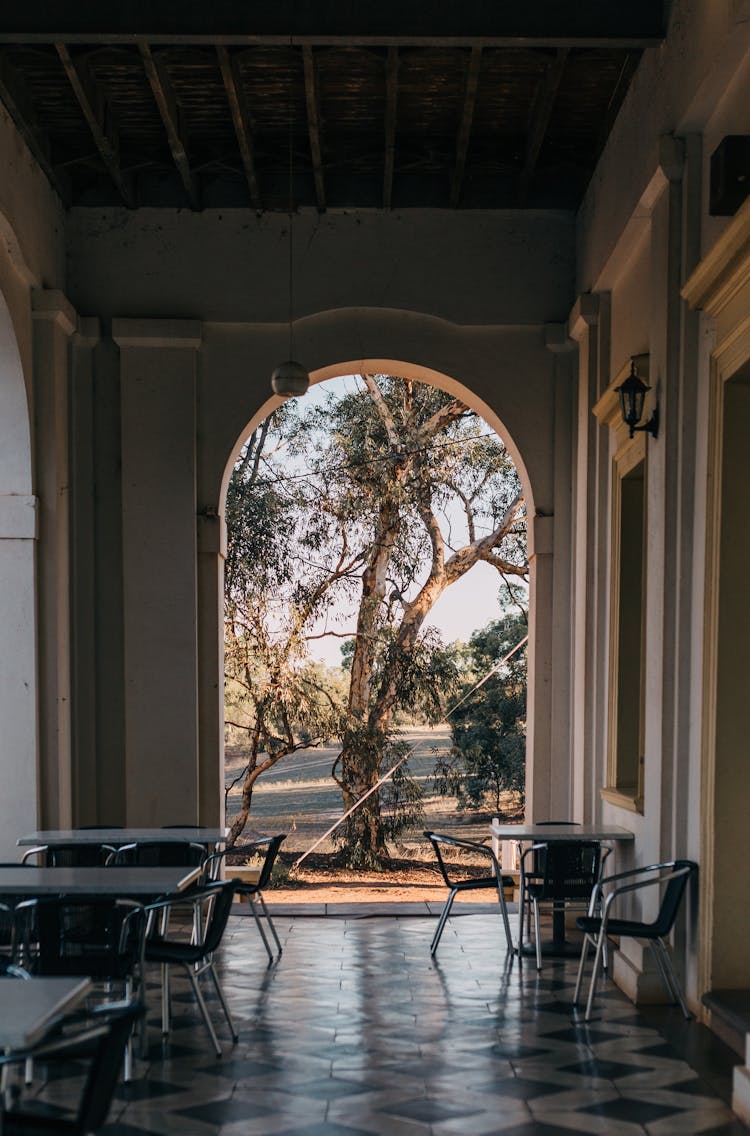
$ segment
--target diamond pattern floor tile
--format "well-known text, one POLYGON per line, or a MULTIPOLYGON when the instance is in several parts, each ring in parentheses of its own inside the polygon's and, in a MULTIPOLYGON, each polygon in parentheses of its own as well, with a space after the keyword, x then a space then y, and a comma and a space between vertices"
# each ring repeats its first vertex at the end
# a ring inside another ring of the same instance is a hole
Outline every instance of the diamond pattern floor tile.
MULTIPOLYGON (((726 1097, 735 1056, 699 1023, 686 1025, 671 1007, 634 1008, 612 985, 597 1003, 597 1019, 588 1026, 571 1006, 576 960, 546 962, 542 972, 505 956, 495 914, 486 911, 450 921, 435 961, 428 954, 435 918, 407 915, 310 916, 308 908, 304 916, 286 913, 275 918, 285 952, 270 968, 254 924, 243 915, 232 916, 220 955, 219 970, 241 1038, 233 1046, 214 993, 205 991, 225 1055, 216 1060, 186 980, 174 975, 174 1029, 168 1040, 160 1037, 158 972, 149 975, 149 1058, 137 1063, 137 1081, 118 1088, 104 1136, 493 1136, 570 1136, 570 1132, 607 1136, 737 1136, 746 1130, 728 1109, 726 1097)), ((79 1095, 84 1070, 78 1064, 36 1081, 30 1092, 38 1109, 70 1108, 79 1095)))

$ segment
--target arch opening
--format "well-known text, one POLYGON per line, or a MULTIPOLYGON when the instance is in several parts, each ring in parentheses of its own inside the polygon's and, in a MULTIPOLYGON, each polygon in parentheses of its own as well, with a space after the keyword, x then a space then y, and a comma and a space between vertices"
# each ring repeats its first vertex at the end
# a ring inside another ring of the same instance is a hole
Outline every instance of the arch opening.
MULTIPOLYGON (((438 390, 451 397, 444 401, 451 403, 457 399, 467 406, 497 434, 502 437, 508 457, 513 459, 527 505, 532 497, 528 474, 518 449, 509 438, 497 414, 461 384, 428 368, 386 359, 371 359, 366 361, 347 362, 319 369, 312 374, 313 383, 317 385, 332 379, 340 379, 345 376, 368 374, 382 376, 392 375, 409 383, 419 383, 438 390)), ((245 438, 259 429, 276 407, 281 405, 281 399, 269 399, 248 425, 247 429, 238 441, 225 470, 222 494, 223 512, 232 513, 232 500, 227 510, 227 495, 230 479, 238 457, 242 453, 245 438)), ((356 658, 352 665, 356 669, 356 658)), ((246 450, 242 460, 247 458, 246 450)))

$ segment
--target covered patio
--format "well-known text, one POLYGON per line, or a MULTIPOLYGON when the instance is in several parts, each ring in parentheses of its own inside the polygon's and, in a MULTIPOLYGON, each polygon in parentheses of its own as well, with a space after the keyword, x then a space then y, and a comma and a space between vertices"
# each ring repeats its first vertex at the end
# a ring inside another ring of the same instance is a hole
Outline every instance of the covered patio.
MULTIPOLYGON (((743 0, 505 5, 432 3, 427 24, 405 4, 203 4, 178 12, 161 0, 118 6, 32 0, 2 5, 0 22, 0 857, 14 860, 22 832, 87 825, 223 824, 223 598, 226 484, 244 438, 280 404, 269 378, 293 344, 313 383, 369 369, 429 383, 458 396, 502 435, 520 475, 528 518, 530 589, 526 817, 628 828, 634 840, 616 854, 621 868, 687 857, 701 868, 670 949, 695 1021, 683 1041, 712 1029, 737 1047, 731 1105, 750 1119, 750 1069, 744 1062, 748 1022, 732 1013, 750 988, 747 852, 750 637, 750 472, 750 2, 743 0), (616 392, 632 373, 649 387, 640 423, 625 424, 616 392)), ((620 1049, 614 1065, 605 1039, 570 1022, 568 971, 506 973, 478 916, 430 968, 424 920, 290 921, 282 965, 266 973, 235 937, 227 962, 233 994, 247 1000, 236 1098, 255 1093, 253 1067, 304 1090, 276 1097, 259 1130, 294 1132, 296 1107, 318 1118, 319 1131, 361 1130, 386 1092, 390 1130, 474 1131, 501 1107, 520 1133, 567 1112, 570 1127, 603 1132, 690 1130, 681 1101, 704 1090, 655 1028, 660 981, 638 942, 617 950, 605 1015, 620 1049), (647 1107, 625 1070, 632 1058, 646 1081, 667 1074, 669 1094, 647 1107), (397 1079, 389 1052, 412 1058, 418 1082, 397 1079), (543 1094, 536 1091, 536 1060, 547 1069, 543 1094), (377 1035, 366 1062, 353 1050, 377 1035)), ((217 1129, 215 1069, 185 1104, 217 1129)), ((718 1131, 730 1120, 708 1091, 693 1114, 718 1131)), ((170 1058, 149 1088, 179 1076, 170 1058)), ((162 1104, 143 1104, 157 1132, 162 1104)))
MULTIPOLYGON (((381 914, 322 917, 275 915, 284 948, 279 964, 269 968, 255 930, 244 917, 233 917, 222 950, 221 978, 241 1038, 235 1046, 222 1030, 223 1059, 215 1059, 185 980, 175 981, 173 1034, 163 1043, 159 1034, 158 991, 152 990, 149 1062, 140 1063, 138 1080, 119 1089, 104 1136, 287 1134, 297 1136, 492 1136, 555 1136, 577 1132, 627 1136, 709 1133, 713 1136, 737 1136, 746 1131, 729 1110, 734 1053, 699 1023, 685 1023, 676 1007, 635 1007, 611 983, 589 1025, 571 1007, 576 965, 573 960, 551 960, 539 975, 530 959, 522 965, 505 956, 497 913, 456 917, 447 929, 436 962, 428 954, 434 920, 393 914, 381 906, 381 914)), ((65 1076, 37 1089, 39 1109, 77 1099, 81 1078, 68 1068, 65 1076)))

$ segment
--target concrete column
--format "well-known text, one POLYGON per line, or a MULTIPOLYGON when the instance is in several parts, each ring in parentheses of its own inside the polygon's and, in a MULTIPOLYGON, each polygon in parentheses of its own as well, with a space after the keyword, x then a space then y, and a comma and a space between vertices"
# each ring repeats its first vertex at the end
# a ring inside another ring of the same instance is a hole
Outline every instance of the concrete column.
POLYGON ((207 507, 198 515, 198 547, 199 739, 199 823, 221 825, 224 821, 224 690, 223 686, 224 664, 223 608, 224 563, 227 545, 226 522, 216 512, 207 507))
POLYGON ((35 401, 34 416, 36 479, 39 500, 38 603, 39 668, 39 823, 47 828, 72 824, 72 806, 70 637, 69 446, 69 340, 77 325, 77 316, 62 292, 37 288, 32 294, 35 401))
POLYGON ((562 323, 545 326, 545 344, 554 357, 555 377, 554 394, 553 543, 554 550, 551 641, 552 679, 550 712, 551 815, 564 819, 572 817, 575 752, 572 745, 571 728, 572 668, 572 607, 571 603, 573 534, 572 529, 572 485, 575 450, 574 416, 577 379, 575 344, 568 335, 567 326, 562 323))
POLYGON ((0 721, 2 725, 2 738, 0 742, 0 771, 4 780, 0 799, 0 858, 10 860, 17 859, 16 839, 22 832, 35 829, 37 825, 36 651, 35 636, 36 621, 34 579, 35 545, 37 530, 37 500, 33 496, 18 494, 0 494, 0 614, 0 721))
POLYGON ((559 799, 565 791, 559 778, 554 778, 551 758, 552 744, 552 720, 551 713, 553 682, 552 669, 553 569, 554 517, 538 516, 528 520, 528 556, 530 571, 529 614, 529 657, 534 663, 529 667, 527 691, 527 755, 526 814, 532 820, 550 819, 557 808, 567 812, 567 804, 559 799))
POLYGON ((123 576, 125 696, 125 796, 127 824, 146 825, 194 821, 198 815, 197 610, 196 527, 196 354, 201 342, 201 326, 195 321, 115 319, 111 334, 121 353, 123 576))
POLYGON ((596 575, 595 562, 597 448, 597 430, 592 408, 597 399, 599 360, 598 342, 599 296, 587 293, 580 296, 573 309, 569 322, 569 334, 578 345, 579 358, 573 515, 574 537, 574 570, 572 586, 572 715, 571 732, 573 753, 572 820, 594 820, 596 771, 594 752, 594 708, 592 694, 594 660, 596 575))
POLYGON ((70 462, 71 604, 71 702, 73 817, 75 823, 96 823, 100 820, 97 804, 100 775, 97 765, 96 727, 97 689, 99 673, 96 654, 96 609, 95 605, 97 570, 95 531, 95 497, 96 477, 94 461, 95 435, 93 354, 100 337, 99 320, 90 318, 80 320, 78 333, 74 336, 71 364, 70 432, 71 442, 70 462))

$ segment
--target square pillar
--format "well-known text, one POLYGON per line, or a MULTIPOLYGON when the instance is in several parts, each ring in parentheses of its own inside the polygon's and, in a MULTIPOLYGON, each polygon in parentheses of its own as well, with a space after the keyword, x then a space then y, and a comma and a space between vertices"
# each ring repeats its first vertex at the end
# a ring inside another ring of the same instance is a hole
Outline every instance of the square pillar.
POLYGON ((198 775, 196 497, 196 355, 201 343, 201 326, 196 321, 115 319, 111 334, 121 353, 121 390, 126 821, 132 826, 196 821, 198 814, 199 779, 198 775))

